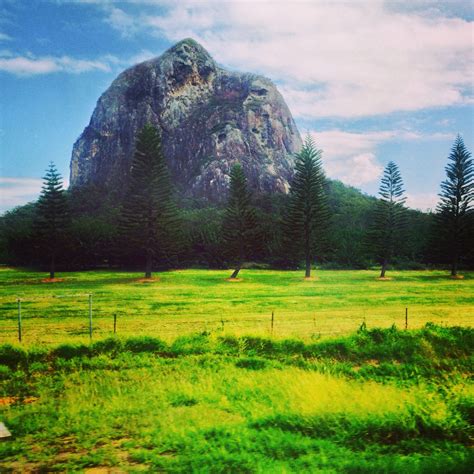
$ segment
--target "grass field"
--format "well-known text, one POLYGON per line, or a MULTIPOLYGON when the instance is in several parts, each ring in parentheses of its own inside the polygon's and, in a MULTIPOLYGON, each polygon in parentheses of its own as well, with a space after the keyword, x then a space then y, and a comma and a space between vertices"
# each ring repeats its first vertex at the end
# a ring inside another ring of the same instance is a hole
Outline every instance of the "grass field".
POLYGON ((297 340, 275 340, 251 337, 182 336, 171 344, 149 337, 126 339, 115 337, 84 345, 65 344, 47 349, 31 348, 27 351, 11 345, 0 346, 1 416, 14 435, 14 439, 0 443, 0 472, 54 472, 119 473, 125 472, 280 473, 471 473, 474 462, 472 450, 474 411, 474 393, 472 379, 474 330, 466 328, 445 328, 429 325, 422 330, 410 331, 391 329, 362 330, 355 336, 306 344, 297 340))
POLYGON ((271 331, 271 315, 274 311, 273 337, 297 337, 305 340, 352 333, 365 321, 368 327, 389 327, 394 323, 401 329, 405 323, 405 308, 408 308, 409 328, 420 328, 427 322, 450 325, 472 325, 474 318, 474 273, 466 273, 464 280, 450 280, 444 271, 418 271, 390 272, 391 281, 377 281, 378 271, 317 271, 315 281, 304 281, 301 272, 243 270, 241 274, 243 280, 235 283, 226 281, 229 271, 188 270, 159 273, 159 281, 148 283, 138 281, 142 274, 104 271, 64 273, 64 282, 43 283, 44 274, 7 268, 0 268, 0 342, 14 342, 17 338, 17 299, 22 298, 23 344, 77 342, 88 340, 88 293, 93 295, 94 340, 109 335, 113 332, 113 315, 117 314, 117 330, 120 335, 151 335, 170 341, 180 335, 206 331, 230 335, 248 334, 269 336, 271 331))
POLYGON ((474 465, 472 446, 474 417, 473 351, 474 273, 466 273, 464 280, 450 280, 445 273, 436 271, 390 272, 391 281, 377 281, 376 271, 318 271, 316 280, 304 281, 301 272, 244 270, 241 282, 228 282, 229 271, 184 270, 161 273, 158 281, 142 283, 139 274, 105 271, 66 273, 60 283, 43 283, 44 274, 7 268, 0 269, 0 419, 10 428, 14 437, 0 444, 0 472, 84 472, 91 474, 136 472, 263 473, 472 473, 474 465), (94 335, 91 343, 88 334, 88 294, 92 294, 94 335), (17 343, 17 298, 21 298, 23 343, 17 343), (117 317, 117 335, 112 335, 114 313, 117 317), (406 307, 410 331, 404 331, 406 307))

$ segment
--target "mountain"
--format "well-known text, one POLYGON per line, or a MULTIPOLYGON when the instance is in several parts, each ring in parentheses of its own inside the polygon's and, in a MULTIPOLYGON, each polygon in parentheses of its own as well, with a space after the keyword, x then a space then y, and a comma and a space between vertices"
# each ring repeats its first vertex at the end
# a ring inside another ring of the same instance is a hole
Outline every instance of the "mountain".
POLYGON ((301 138, 287 105, 275 86, 269 79, 255 74, 231 72, 219 67, 206 50, 194 40, 186 39, 178 43, 159 57, 143 62, 122 72, 99 99, 89 124, 74 145, 70 167, 71 188, 92 184, 125 191, 137 133, 148 121, 161 131, 163 147, 174 182, 181 197, 206 199, 212 202, 221 201, 226 194, 231 166, 238 161, 242 164, 252 189, 260 193, 287 192, 292 174, 293 162, 292 155, 301 147, 301 138))

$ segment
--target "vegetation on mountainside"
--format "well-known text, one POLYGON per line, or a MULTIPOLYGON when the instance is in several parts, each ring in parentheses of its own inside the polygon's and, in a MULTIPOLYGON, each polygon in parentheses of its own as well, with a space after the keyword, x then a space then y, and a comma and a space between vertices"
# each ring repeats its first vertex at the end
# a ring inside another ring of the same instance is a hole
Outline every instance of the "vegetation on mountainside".
MULTIPOLYGON (((63 269, 91 268, 105 266, 138 267, 144 258, 120 236, 119 216, 128 205, 119 199, 116 191, 90 185, 82 188, 74 188, 66 193, 71 217, 71 225, 65 230, 66 238, 56 246, 58 265, 63 269)), ((425 268, 433 265, 453 263, 455 255, 456 267, 471 268, 474 264, 474 247, 467 244, 472 238, 472 162, 467 151, 463 149, 463 180, 456 175, 459 190, 455 191, 450 177, 445 184, 453 192, 460 192, 459 215, 453 221, 446 207, 448 196, 441 197, 444 203, 434 215, 408 209, 400 210, 402 220, 406 222, 403 243, 391 260, 391 264, 397 268, 425 268), (456 229, 450 224, 458 222, 456 229)), ((318 263, 328 268, 369 268, 377 262, 378 252, 365 244, 370 233, 372 217, 380 205, 379 201, 337 181, 325 180, 323 194, 319 186, 318 205, 325 209, 324 200, 328 205, 328 231, 316 239, 320 246, 310 255, 317 255, 318 263)), ((153 254, 153 268, 157 270, 174 266, 187 267, 197 265, 210 268, 228 268, 236 257, 229 252, 228 243, 222 230, 225 214, 223 205, 180 198, 176 216, 180 222, 179 229, 173 224, 170 238, 162 236, 155 246, 153 254), (169 243, 176 248, 165 251, 169 243)), ((252 261, 278 268, 296 268, 305 255, 294 255, 287 243, 302 250, 302 230, 297 226, 289 226, 284 223, 303 221, 295 215, 295 195, 254 195, 251 204, 255 207, 256 217, 254 234, 258 236, 259 245, 252 249, 252 261)), ((49 263, 47 254, 37 251, 38 241, 34 231, 34 222, 38 213, 38 204, 30 204, 8 212, 0 218, 0 261, 15 265, 29 265, 46 268, 49 263)), ((140 213, 130 212, 131 216, 138 222, 140 213)), ((311 265, 316 260, 311 256, 311 265)), ((318 229, 326 227, 320 223, 318 229)))

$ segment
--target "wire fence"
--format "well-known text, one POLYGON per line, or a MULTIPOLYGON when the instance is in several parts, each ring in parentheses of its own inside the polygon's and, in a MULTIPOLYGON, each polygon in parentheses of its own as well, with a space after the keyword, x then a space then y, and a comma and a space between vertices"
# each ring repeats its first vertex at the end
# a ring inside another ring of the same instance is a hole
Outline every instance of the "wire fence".
POLYGON ((400 329, 412 329, 421 327, 430 322, 441 325, 473 325, 472 306, 444 306, 428 307, 424 305, 380 307, 362 306, 348 309, 343 307, 327 309, 319 307, 298 309, 296 302, 293 309, 270 309, 265 305, 255 307, 253 311, 237 308, 224 314, 210 311, 205 307, 195 307, 192 312, 188 307, 180 308, 158 303, 144 307, 141 301, 111 304, 111 299, 88 293, 77 293, 32 297, 24 297, 4 302, 0 311, 0 343, 54 344, 69 341, 81 342, 103 338, 116 334, 125 336, 148 335, 170 340, 182 335, 197 333, 214 333, 222 335, 255 335, 280 338, 295 337, 306 339, 316 339, 353 333, 364 323, 370 328, 396 326, 400 329))

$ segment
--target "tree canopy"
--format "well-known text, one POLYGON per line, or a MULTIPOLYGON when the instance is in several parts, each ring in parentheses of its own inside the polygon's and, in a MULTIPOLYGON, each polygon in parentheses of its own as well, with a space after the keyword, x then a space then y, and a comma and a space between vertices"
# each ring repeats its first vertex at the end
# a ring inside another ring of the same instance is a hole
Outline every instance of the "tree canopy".
POLYGON ((311 274, 311 265, 317 254, 322 252, 326 242, 329 219, 329 211, 325 189, 325 177, 322 167, 321 159, 322 151, 317 148, 312 138, 308 135, 305 139, 302 149, 296 156, 295 163, 295 174, 291 184, 289 202, 284 225, 286 247, 290 255, 296 259, 303 257, 305 261, 305 277, 309 278, 311 274))
POLYGON ((242 167, 240 164, 235 164, 232 168, 230 174, 230 180, 229 195, 223 223, 223 236, 226 248, 226 252, 230 260, 235 263, 235 269, 230 278, 236 279, 244 261, 255 252, 258 244, 256 213, 251 201, 251 196, 248 190, 247 180, 242 167))
POLYGON ((66 236, 69 224, 69 217, 67 197, 63 188, 62 178, 53 162, 51 162, 43 179, 43 184, 41 193, 37 204, 36 221, 35 226, 41 251, 46 253, 50 261, 49 265, 50 279, 55 278, 56 259, 58 254, 62 249, 67 241, 66 236))
POLYGON ((384 279, 387 267, 392 258, 402 253, 404 232, 406 228, 406 210, 404 206, 406 199, 404 195, 403 181, 397 165, 391 160, 385 167, 380 186, 379 193, 380 197, 375 208, 373 219, 369 233, 369 244, 374 255, 381 265, 381 272, 380 277, 384 279))
POLYGON ((158 256, 170 262, 176 252, 179 239, 179 224, 176 207, 173 198, 169 173, 162 149, 160 136, 158 130, 148 123, 138 134, 136 142, 136 149, 131 167, 128 191, 123 202, 121 225, 122 234, 129 244, 145 262, 145 278, 151 278, 153 262, 158 256))
POLYGON ((447 178, 441 183, 440 201, 437 207, 436 222, 436 237, 439 246, 448 257, 451 263, 451 276, 457 276, 459 260, 472 244, 473 238, 473 225, 474 213, 472 204, 474 200, 474 162, 460 135, 457 135, 448 158, 448 163, 445 169, 447 178))

